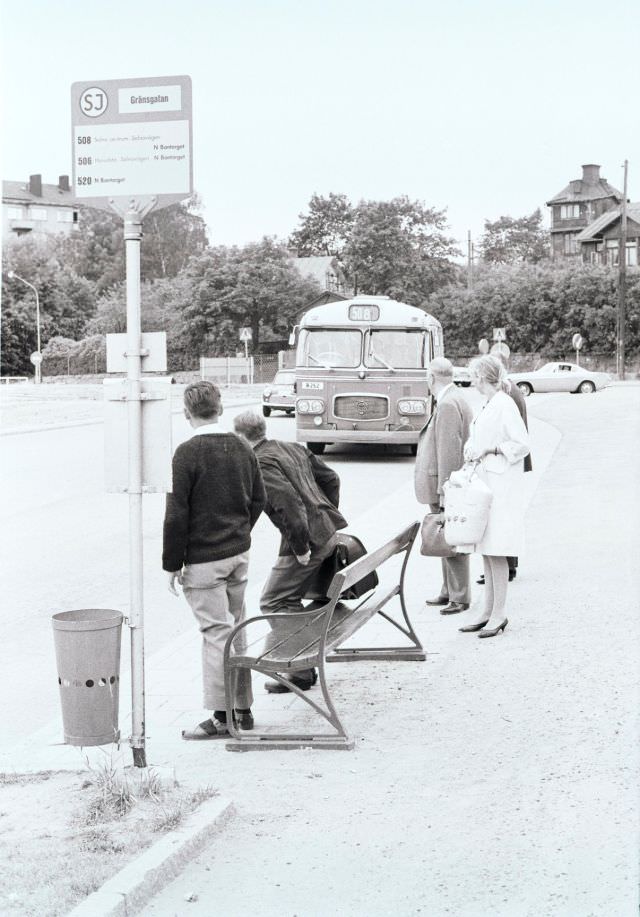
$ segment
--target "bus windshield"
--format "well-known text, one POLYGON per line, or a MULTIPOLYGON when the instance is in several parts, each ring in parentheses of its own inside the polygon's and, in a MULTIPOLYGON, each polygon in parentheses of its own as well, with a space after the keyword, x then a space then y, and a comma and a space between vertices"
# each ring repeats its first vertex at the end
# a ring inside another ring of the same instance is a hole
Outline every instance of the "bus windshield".
POLYGON ((371 329, 368 334, 365 349, 365 366, 373 368, 385 367, 389 369, 408 368, 421 368, 425 367, 424 352, 424 334, 419 331, 393 330, 377 330, 371 329))
POLYGON ((362 336, 360 330, 342 330, 338 329, 312 330, 302 329, 300 336, 296 362, 298 366, 307 367, 321 366, 326 368, 337 367, 357 368, 361 361, 361 352, 362 336))

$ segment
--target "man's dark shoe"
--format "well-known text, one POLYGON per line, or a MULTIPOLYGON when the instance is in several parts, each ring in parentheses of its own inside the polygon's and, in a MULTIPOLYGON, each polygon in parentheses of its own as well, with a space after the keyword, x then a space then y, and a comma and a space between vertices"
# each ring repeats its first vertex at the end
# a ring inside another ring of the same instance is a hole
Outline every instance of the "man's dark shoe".
POLYGON ((254 719, 250 710, 238 711, 240 710, 233 710, 233 717, 234 723, 238 729, 249 731, 254 728, 254 719))
MULTIPOLYGON (((310 677, 300 677, 295 675, 289 676, 285 679, 304 691, 310 690, 317 681, 317 672, 313 669, 310 677)), ((265 689, 270 693, 291 693, 291 688, 286 685, 274 680, 269 680, 265 682, 265 689)))
POLYGON ((469 603, 459 603, 451 602, 445 607, 440 610, 441 615, 450 615, 459 613, 469 608, 469 603))
POLYGON ((477 584, 481 585, 485 585, 485 578, 483 574, 476 580, 477 584))
POLYGON ((440 595, 433 599, 427 599, 425 603, 430 606, 434 606, 447 605, 449 602, 449 597, 440 595))

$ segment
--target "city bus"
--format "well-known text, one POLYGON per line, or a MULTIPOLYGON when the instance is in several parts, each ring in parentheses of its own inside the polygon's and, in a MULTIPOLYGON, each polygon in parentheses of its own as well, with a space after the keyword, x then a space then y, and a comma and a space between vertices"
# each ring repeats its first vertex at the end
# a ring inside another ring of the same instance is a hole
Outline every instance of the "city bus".
POLYGON ((342 443, 362 443, 407 444, 415 455, 419 434, 431 413, 431 402, 426 385, 426 374, 429 363, 434 357, 443 355, 443 336, 440 322, 422 310, 384 296, 360 296, 351 299, 334 302, 312 308, 302 318, 294 330, 291 343, 297 342, 295 368, 297 441, 305 443, 314 454, 321 454, 327 445, 342 443))

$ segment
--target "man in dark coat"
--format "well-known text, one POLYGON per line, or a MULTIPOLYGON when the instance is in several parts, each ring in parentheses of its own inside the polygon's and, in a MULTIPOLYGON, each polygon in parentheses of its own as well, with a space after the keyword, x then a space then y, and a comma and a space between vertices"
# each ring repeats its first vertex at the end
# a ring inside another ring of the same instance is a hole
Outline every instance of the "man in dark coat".
MULTIPOLYGON (((462 467, 464 445, 469 435, 472 411, 466 398, 458 391, 453 382, 453 366, 447 358, 439 357, 431 361, 427 375, 427 383, 436 403, 432 416, 421 432, 416 459, 414 482, 416 496, 419 502, 429 504, 431 514, 443 511, 443 487, 451 474, 462 467)), ((458 613, 468 608, 470 603, 469 554, 457 554, 452 557, 442 558, 443 583, 438 597, 426 600, 428 605, 443 606, 440 613, 445 615, 458 613)))
MULTIPOLYGON (((237 416, 234 421, 234 429, 252 445, 261 470, 267 496, 265 511, 282 536, 278 559, 261 594, 260 607, 263 614, 303 611, 302 600, 324 560, 333 553, 337 543, 337 531, 348 524, 338 509, 340 484, 339 476, 321 460, 301 444, 266 439, 266 423, 261 416, 249 411, 237 416)), ((315 669, 299 671, 289 679, 302 690, 308 690, 318 678, 315 669)), ((264 687, 273 694, 291 690, 277 681, 268 681, 264 687)))

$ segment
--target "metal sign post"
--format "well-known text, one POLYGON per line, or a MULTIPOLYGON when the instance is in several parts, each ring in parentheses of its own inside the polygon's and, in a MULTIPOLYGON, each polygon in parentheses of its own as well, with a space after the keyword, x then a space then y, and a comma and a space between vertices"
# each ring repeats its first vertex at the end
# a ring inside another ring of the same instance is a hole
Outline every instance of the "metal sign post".
POLYGON ((241 328, 239 336, 240 340, 244 344, 245 356, 245 360, 248 360, 248 342, 252 340, 252 329, 246 326, 241 328))
POLYGON ((576 364, 579 365, 579 352, 583 344, 583 339, 580 333, 575 333, 572 338, 572 345, 576 352, 576 364))
POLYGON ((142 358, 149 355, 142 345, 140 295, 140 250, 143 218, 150 210, 179 202, 192 195, 191 79, 185 76, 73 83, 71 92, 72 118, 73 181, 75 198, 101 209, 114 210, 123 217, 126 261, 127 332, 126 337, 126 392, 120 400, 126 402, 128 456, 126 486, 122 487, 129 495, 130 604, 132 717, 131 748, 135 767, 146 767, 145 730, 143 557, 142 495, 147 490, 168 490, 167 486, 150 486, 144 481, 145 447, 143 432, 143 406, 147 399, 167 398, 146 392, 142 374, 142 358))

